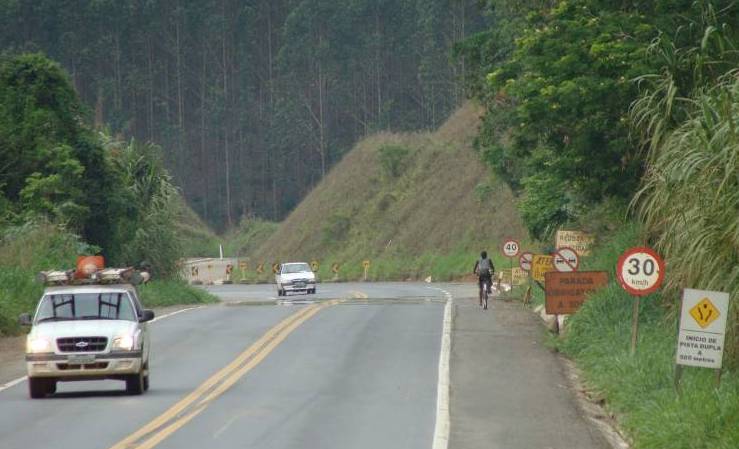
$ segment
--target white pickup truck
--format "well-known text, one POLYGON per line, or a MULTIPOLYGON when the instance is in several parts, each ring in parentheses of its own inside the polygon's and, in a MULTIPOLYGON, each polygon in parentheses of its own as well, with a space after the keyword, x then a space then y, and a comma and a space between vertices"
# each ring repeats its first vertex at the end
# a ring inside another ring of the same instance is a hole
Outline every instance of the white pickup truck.
MULTIPOLYGON (((27 338, 26 358, 30 398, 42 398, 55 392, 57 382, 109 379, 124 380, 128 394, 141 394, 149 388, 149 363, 150 346, 147 322, 154 318, 154 311, 143 309, 135 287, 120 277, 109 276, 110 283, 87 283, 80 285, 70 285, 58 280, 59 285, 46 287, 32 318, 30 314, 22 314, 19 318, 20 324, 32 326, 27 338)), ((63 272, 55 272, 58 279, 63 272)), ((110 269, 102 272, 116 273, 110 269)))
POLYGON ((280 265, 279 270, 275 276, 275 281, 277 286, 278 296, 286 296, 288 292, 304 292, 308 294, 316 294, 316 276, 307 263, 301 262, 296 263, 284 263, 280 265))

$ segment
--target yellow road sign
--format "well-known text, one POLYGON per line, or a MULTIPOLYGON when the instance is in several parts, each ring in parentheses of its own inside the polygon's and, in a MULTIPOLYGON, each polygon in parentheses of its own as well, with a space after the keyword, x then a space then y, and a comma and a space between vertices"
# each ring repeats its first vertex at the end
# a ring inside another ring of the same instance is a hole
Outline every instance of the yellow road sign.
POLYGON ((720 316, 720 312, 712 302, 706 297, 705 297, 690 309, 689 313, 701 328, 705 328, 707 327, 720 316))
POLYGON ((248 265, 246 261, 240 261, 239 263, 239 267, 241 271, 247 271, 248 267, 248 265))
POLYGON ((537 281, 541 282, 545 282, 544 274, 547 272, 554 271, 555 269, 553 265, 553 257, 545 255, 534 255, 533 259, 532 268, 532 278, 537 281))
POLYGON ((331 268, 332 272, 337 273, 338 273, 340 269, 340 265, 337 263, 333 263, 331 268))
POLYGON ((318 260, 312 260, 310 264, 312 271, 316 272, 319 270, 320 266, 320 264, 318 260))
POLYGON ((279 271, 280 264, 278 263, 273 263, 272 266, 272 272, 275 274, 277 274, 279 271))
POLYGON ((528 277, 528 272, 518 267, 514 267, 512 270, 512 284, 518 286, 523 285, 526 281, 527 275, 528 277))
POLYGON ((363 266, 365 269, 369 269, 371 264, 370 265, 370 260, 364 260, 363 262, 363 266))
POLYGON ((264 263, 259 263, 257 266, 256 271, 257 273, 262 274, 264 271, 264 263))

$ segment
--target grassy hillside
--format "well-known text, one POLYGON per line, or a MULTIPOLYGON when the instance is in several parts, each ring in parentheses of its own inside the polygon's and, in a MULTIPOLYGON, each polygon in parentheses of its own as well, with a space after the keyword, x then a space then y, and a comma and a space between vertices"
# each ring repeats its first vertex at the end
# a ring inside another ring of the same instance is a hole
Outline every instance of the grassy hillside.
POLYGON ((252 263, 318 259, 321 263, 320 273, 324 279, 332 277, 331 263, 341 263, 340 278, 355 279, 361 276, 363 259, 371 260, 370 279, 399 279, 423 277, 448 278, 468 272, 478 252, 484 248, 496 256, 501 240, 508 236, 520 238, 525 234, 516 209, 511 191, 500 181, 492 177, 471 146, 478 130, 481 109, 473 104, 467 104, 456 112, 441 128, 434 132, 400 134, 382 133, 364 139, 339 163, 278 228, 253 254, 244 254, 252 263))
POLYGON ((177 234, 182 238, 183 244, 183 252, 186 257, 217 257, 219 254, 219 245, 221 240, 205 223, 187 204, 184 199, 180 196, 177 206, 177 217, 174 224, 177 230, 177 234))

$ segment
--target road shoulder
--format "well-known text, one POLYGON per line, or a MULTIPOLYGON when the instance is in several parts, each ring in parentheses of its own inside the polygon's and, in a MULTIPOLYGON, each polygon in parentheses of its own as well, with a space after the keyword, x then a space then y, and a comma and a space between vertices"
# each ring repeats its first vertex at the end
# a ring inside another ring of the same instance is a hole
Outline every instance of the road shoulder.
POLYGON ((554 449, 609 449, 611 446, 602 433, 588 418, 581 407, 562 359, 544 346, 545 332, 537 317, 518 303, 493 300, 490 310, 482 311, 470 294, 475 289, 466 289, 467 295, 455 295, 455 311, 452 340, 451 368, 451 422, 450 449, 517 449, 541 448, 554 449))

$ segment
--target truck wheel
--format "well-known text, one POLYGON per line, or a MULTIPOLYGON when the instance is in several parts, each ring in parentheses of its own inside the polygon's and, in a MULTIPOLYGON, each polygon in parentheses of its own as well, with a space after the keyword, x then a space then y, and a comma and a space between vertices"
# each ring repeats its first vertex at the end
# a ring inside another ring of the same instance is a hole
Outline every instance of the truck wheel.
POLYGON ((144 369, 146 374, 144 375, 143 380, 143 388, 144 392, 149 390, 150 380, 149 381, 150 375, 148 365, 148 361, 145 365, 144 369))
MULTIPOLYGON (((47 379, 41 378, 33 378, 29 377, 28 380, 29 390, 29 394, 31 398, 36 399, 44 398, 49 392, 49 383, 47 379)), ((55 381, 54 383, 54 391, 55 389, 55 381)))
POLYGON ((126 384, 126 392, 131 395, 141 395, 144 391, 144 380, 143 369, 138 373, 126 376, 125 380, 126 384))

